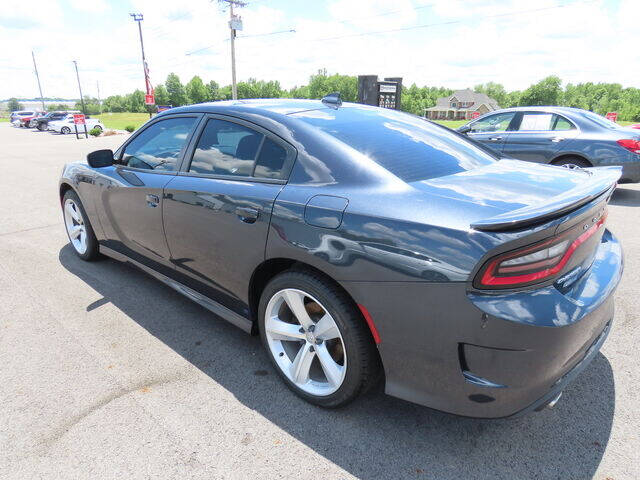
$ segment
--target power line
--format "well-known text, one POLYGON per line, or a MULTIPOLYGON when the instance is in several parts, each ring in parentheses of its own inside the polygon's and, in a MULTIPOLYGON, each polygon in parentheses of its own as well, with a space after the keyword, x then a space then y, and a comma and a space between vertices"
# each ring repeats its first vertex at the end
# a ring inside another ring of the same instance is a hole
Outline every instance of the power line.
POLYGON ((408 8, 389 11, 377 14, 364 17, 360 17, 342 20, 335 23, 352 23, 355 21, 365 20, 379 17, 392 15, 398 13, 418 10, 434 6, 431 2, 430 4, 420 5, 413 7, 408 8))
MULTIPOLYGON (((367 36, 408 31, 418 29, 464 23, 470 20, 452 20, 450 21, 402 27, 391 29, 375 31, 355 33, 337 36, 321 38, 306 40, 310 42, 326 41, 363 36, 367 36)), ((516 11, 499 14, 488 15, 475 17, 471 20, 476 21, 480 19, 485 19, 512 16, 528 13, 532 13, 566 7, 575 5, 577 3, 571 3, 539 8, 516 11)), ((591 0, 582 3, 591 3, 596 0, 591 0)))

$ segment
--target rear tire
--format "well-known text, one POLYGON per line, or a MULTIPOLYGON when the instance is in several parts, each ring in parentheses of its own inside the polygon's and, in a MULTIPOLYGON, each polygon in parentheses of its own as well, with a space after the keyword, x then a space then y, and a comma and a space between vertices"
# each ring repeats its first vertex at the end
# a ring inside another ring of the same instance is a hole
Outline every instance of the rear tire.
POLYGON ((37 125, 37 129, 40 131, 45 131, 47 128, 46 124, 42 123, 38 123, 37 125))
POLYGON ((63 134, 68 134, 72 131, 71 130, 70 128, 65 126, 66 127, 62 127, 60 133, 63 134))
POLYGON ((593 166, 589 162, 579 157, 572 156, 570 157, 565 157, 553 162, 553 165, 559 166, 574 165, 583 168, 587 168, 593 166))
POLYGON ((374 384, 379 379, 380 361, 372 336, 353 301, 334 284, 319 274, 304 270, 288 270, 274 277, 267 285, 262 293, 259 305, 259 328, 262 342, 276 370, 290 389, 303 399, 315 405, 327 408, 341 407, 352 401, 374 384))
POLYGON ((68 190, 65 194, 62 201, 64 223, 70 243, 77 256, 86 261, 94 261, 100 257, 98 242, 85 210, 79 197, 73 190, 68 190))

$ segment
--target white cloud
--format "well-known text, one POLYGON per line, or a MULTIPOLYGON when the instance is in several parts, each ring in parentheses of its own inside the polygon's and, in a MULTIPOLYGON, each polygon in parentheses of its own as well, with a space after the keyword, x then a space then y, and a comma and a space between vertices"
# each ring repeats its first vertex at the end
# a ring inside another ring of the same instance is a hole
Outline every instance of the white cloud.
MULTIPOLYGON (((236 43, 238 78, 276 79, 285 87, 303 84, 320 67, 332 72, 404 77, 406 84, 441 85, 459 88, 489 81, 501 82, 508 89, 521 89, 550 74, 558 74, 565 82, 598 81, 619 82, 626 86, 640 86, 635 66, 638 62, 637 31, 640 3, 636 0, 613 0, 573 1, 560 9, 556 0, 540 0, 534 3, 527 0, 395 0, 335 0, 325 3, 292 2, 285 8, 277 9, 259 0, 240 10, 245 26, 236 43), (249 37, 258 34, 294 29, 296 33, 249 37), (389 30, 394 32, 368 34, 389 30)), ((103 96, 144 88, 137 27, 129 15, 130 11, 144 12, 143 33, 153 83, 160 83, 174 70, 185 83, 194 74, 226 84, 230 82, 228 13, 218 3, 205 0, 178 2, 171 0, 132 0, 130 5, 117 2, 69 0, 36 0, 28 2, 8 2, 0 12, 0 43, 4 46, 0 64, 0 98, 38 95, 29 51, 35 49, 45 96, 78 96, 72 60, 78 59, 84 92, 95 96, 97 80, 103 96)))

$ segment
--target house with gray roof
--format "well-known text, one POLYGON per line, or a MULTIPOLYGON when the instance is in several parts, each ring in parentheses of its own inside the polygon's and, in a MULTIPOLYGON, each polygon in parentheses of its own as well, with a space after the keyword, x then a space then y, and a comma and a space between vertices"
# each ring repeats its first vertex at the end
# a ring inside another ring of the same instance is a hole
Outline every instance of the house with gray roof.
POLYGON ((483 114, 500 108, 496 101, 485 94, 476 92, 470 89, 456 90, 451 96, 439 98, 434 107, 427 108, 425 112, 426 117, 433 120, 469 120, 483 114))

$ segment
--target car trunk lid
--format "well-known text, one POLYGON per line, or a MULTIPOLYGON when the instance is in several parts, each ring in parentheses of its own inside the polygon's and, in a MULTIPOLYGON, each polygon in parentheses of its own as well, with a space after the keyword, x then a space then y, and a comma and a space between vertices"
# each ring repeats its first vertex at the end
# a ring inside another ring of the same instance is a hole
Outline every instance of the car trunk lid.
POLYGON ((612 191, 621 173, 620 167, 604 167, 584 169, 570 169, 505 159, 488 166, 448 176, 413 183, 414 187, 427 193, 460 201, 470 202, 483 207, 490 207, 492 215, 470 219, 470 227, 477 230, 488 231, 501 231, 519 229, 559 217, 582 206, 600 196, 612 191))

